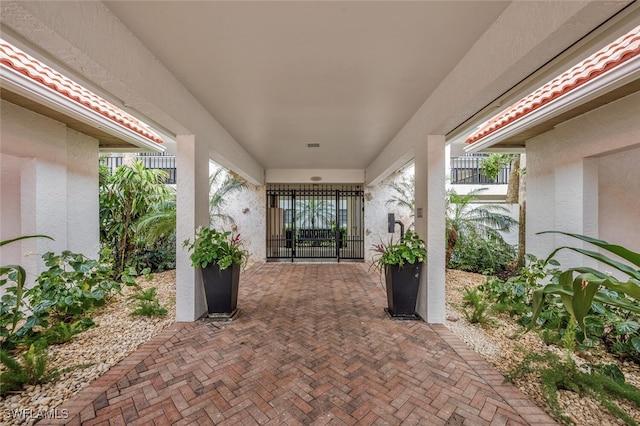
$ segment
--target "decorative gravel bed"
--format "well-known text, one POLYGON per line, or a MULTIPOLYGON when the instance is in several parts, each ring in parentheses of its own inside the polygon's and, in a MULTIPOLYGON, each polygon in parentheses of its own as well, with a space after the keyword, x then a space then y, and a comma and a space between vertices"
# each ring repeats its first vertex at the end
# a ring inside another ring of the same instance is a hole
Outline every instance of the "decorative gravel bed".
POLYGON ((96 311, 92 317, 97 325, 64 344, 49 346, 48 353, 51 365, 60 368, 84 364, 89 366, 66 373, 54 382, 28 387, 21 392, 10 395, 0 401, 0 424, 14 425, 34 424, 40 414, 64 416, 64 413, 52 411, 87 386, 92 381, 106 372, 113 366, 172 323, 175 316, 175 271, 167 271, 159 274, 154 274, 152 282, 140 276, 137 281, 142 288, 156 287, 160 304, 168 309, 166 318, 131 316, 136 301, 127 299, 136 291, 132 288, 127 287, 104 307, 96 311))
MULTIPOLYGON (((169 310, 167 318, 131 317, 130 313, 136 302, 127 299, 135 291, 127 287, 106 306, 95 313, 93 317, 98 326, 73 338, 70 342, 48 348, 52 365, 61 368, 73 365, 91 364, 63 375, 56 382, 27 387, 24 391, 10 395, 0 401, 0 424, 15 425, 34 424, 38 413, 51 412, 137 348, 172 323, 175 315, 175 270, 153 275, 152 282, 140 277, 138 281, 143 288, 157 287, 160 303, 169 310)), ((468 323, 461 311, 463 288, 476 286, 485 281, 485 276, 450 269, 447 273, 447 327, 501 372, 505 374, 523 358, 522 348, 533 351, 555 350, 548 346, 533 332, 513 338, 521 331, 518 325, 507 316, 498 316, 496 325, 484 327, 468 323)), ((624 423, 614 418, 593 399, 579 396, 574 393, 560 391, 560 402, 566 411, 578 425, 615 425, 624 423)), ((640 367, 633 363, 622 363, 602 351, 588 360, 576 356, 576 362, 598 362, 617 363, 625 374, 627 381, 640 387, 640 367)), ((538 383, 534 381, 518 381, 516 386, 544 409, 548 411, 538 383)), ((622 408, 634 418, 640 419, 640 412, 637 408, 627 405, 622 408)))
MULTIPOLYGON (((506 315, 498 315, 496 324, 488 327, 469 323, 462 312, 463 288, 476 286, 484 282, 486 278, 481 275, 448 269, 446 282, 447 298, 447 315, 446 326, 503 374, 505 374, 521 361, 524 355, 522 350, 541 352, 551 350, 562 356, 563 352, 553 346, 547 346, 535 332, 521 334, 522 328, 506 315)), ((582 397, 570 391, 559 391, 559 402, 567 414, 577 425, 624 425, 623 421, 614 417, 596 401, 589 397, 582 397)), ((632 362, 622 362, 603 351, 587 354, 574 355, 577 364, 588 363, 616 363, 624 373, 627 382, 640 388, 640 366, 632 362)), ((551 414, 543 398, 539 382, 530 380, 518 380, 515 384, 521 391, 532 399, 542 408, 551 414)), ((621 404, 622 408, 633 418, 640 421, 640 410, 632 405, 621 404)))

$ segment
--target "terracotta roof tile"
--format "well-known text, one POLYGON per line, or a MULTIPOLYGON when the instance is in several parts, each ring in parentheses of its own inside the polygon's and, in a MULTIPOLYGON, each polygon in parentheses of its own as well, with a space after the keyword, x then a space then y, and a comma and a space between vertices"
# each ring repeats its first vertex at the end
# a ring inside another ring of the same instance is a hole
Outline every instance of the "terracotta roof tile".
POLYGON ((131 115, 117 107, 80 85, 5 41, 0 38, 0 64, 21 73, 36 82, 102 115, 108 119, 156 143, 163 143, 162 138, 143 123, 131 115))
POLYGON ((640 55, 640 25, 621 37, 539 88, 527 96, 521 99, 502 112, 496 115, 483 124, 464 141, 470 144, 478 141, 534 111, 616 67, 634 57, 640 55))

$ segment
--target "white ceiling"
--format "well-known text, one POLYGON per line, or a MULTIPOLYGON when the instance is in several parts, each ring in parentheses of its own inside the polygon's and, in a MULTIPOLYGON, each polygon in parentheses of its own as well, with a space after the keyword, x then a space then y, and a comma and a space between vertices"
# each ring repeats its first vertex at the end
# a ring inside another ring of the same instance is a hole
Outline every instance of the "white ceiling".
POLYGON ((508 5, 507 1, 331 2, 258 2, 112 1, 105 4, 264 168, 300 168, 365 169, 412 116, 429 95, 508 5), (307 143, 320 143, 320 148, 307 148, 307 143))

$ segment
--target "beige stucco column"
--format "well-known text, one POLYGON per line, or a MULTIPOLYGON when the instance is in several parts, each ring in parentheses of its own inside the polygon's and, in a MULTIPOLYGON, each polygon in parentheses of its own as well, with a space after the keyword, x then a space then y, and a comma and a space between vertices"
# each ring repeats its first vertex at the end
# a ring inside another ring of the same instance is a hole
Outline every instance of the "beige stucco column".
POLYGON ((425 320, 430 323, 443 323, 445 319, 445 191, 445 137, 441 135, 429 135, 426 139, 419 142, 414 148, 415 176, 415 231, 427 242, 427 261, 422 273, 418 297, 417 312, 425 320))
POLYGON ((202 316, 206 311, 206 305, 203 286, 200 273, 191 266, 188 251, 181 245, 185 239, 193 240, 195 229, 199 226, 209 226, 208 199, 209 155, 208 145, 204 143, 197 143, 194 135, 178 135, 177 140, 177 201, 176 258, 176 321, 181 322, 193 321, 202 316))

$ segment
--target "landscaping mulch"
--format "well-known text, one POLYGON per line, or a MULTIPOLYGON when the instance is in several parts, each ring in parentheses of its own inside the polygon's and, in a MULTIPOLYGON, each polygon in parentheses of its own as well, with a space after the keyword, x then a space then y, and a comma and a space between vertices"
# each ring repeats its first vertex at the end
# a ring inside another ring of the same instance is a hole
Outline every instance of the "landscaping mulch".
POLYGON ((136 301, 128 299, 136 290, 130 287, 126 287, 103 307, 98 309, 92 316, 96 326, 60 345, 49 346, 48 351, 51 366, 61 369, 76 366, 73 370, 64 374, 53 382, 32 386, 27 386, 23 391, 10 394, 0 399, 0 424, 15 425, 32 425, 38 420, 38 416, 53 415, 64 416, 64 413, 57 413, 55 409, 123 359, 165 328, 174 322, 175 312, 175 270, 152 275, 151 281, 142 276, 137 279, 138 284, 144 289, 156 287, 160 304, 167 308, 168 312, 165 318, 136 316, 129 315, 135 308, 136 301))
MULTIPOLYGON (((157 287, 160 303, 169 310, 166 318, 131 317, 136 302, 128 299, 135 290, 127 288, 94 314, 93 319, 99 325, 61 345, 51 346, 48 351, 52 366, 63 368, 74 365, 89 365, 64 374, 55 382, 29 387, 0 400, 0 424, 15 425, 33 424, 37 421, 32 414, 51 412, 117 363, 172 323, 175 315, 175 271, 167 271, 153 276, 152 282, 140 277, 138 281, 142 288, 157 287), (11 413, 29 408, 31 415, 16 416, 11 413)), ((486 276, 450 269, 447 273, 447 327, 503 374, 511 370, 524 356, 523 350, 542 352, 548 350, 563 354, 556 346, 547 346, 535 332, 522 334, 522 328, 506 315, 495 315, 496 322, 490 326, 470 324, 463 315, 462 306, 463 289, 474 287, 484 282, 486 276)), ((612 416, 592 398, 580 396, 572 392, 560 391, 560 403, 572 420, 579 425, 616 425, 625 423, 612 416)), ((640 388, 640 366, 632 362, 622 361, 603 351, 597 351, 588 356, 581 354, 575 355, 576 363, 616 363, 625 374, 626 381, 640 388)), ((519 380, 514 383, 519 389, 546 411, 551 412, 543 399, 539 383, 532 380, 519 380)), ((640 419, 640 409, 623 403, 622 407, 632 418, 640 419)))
MULTIPOLYGON (((491 325, 470 324, 462 313, 464 288, 473 288, 485 282, 486 276, 457 270, 448 270, 446 279, 447 301, 447 315, 446 326, 504 375, 514 368, 524 358, 524 351, 534 351, 540 353, 550 350, 564 357, 564 352, 554 345, 546 345, 539 335, 534 332, 522 333, 524 329, 506 314, 492 315, 496 322, 491 325)), ((624 425, 623 421, 614 417, 594 399, 568 391, 559 391, 559 401, 568 416, 578 425, 624 425)), ((640 389, 640 366, 634 362, 622 361, 599 347, 588 353, 578 353, 573 356, 578 365, 589 363, 614 363, 625 373, 625 381, 640 389)), ((543 398, 540 383, 529 379, 520 379, 514 383, 519 389, 548 413, 552 413, 543 398)), ((640 409, 624 402, 619 404, 631 417, 640 421, 640 409)))

